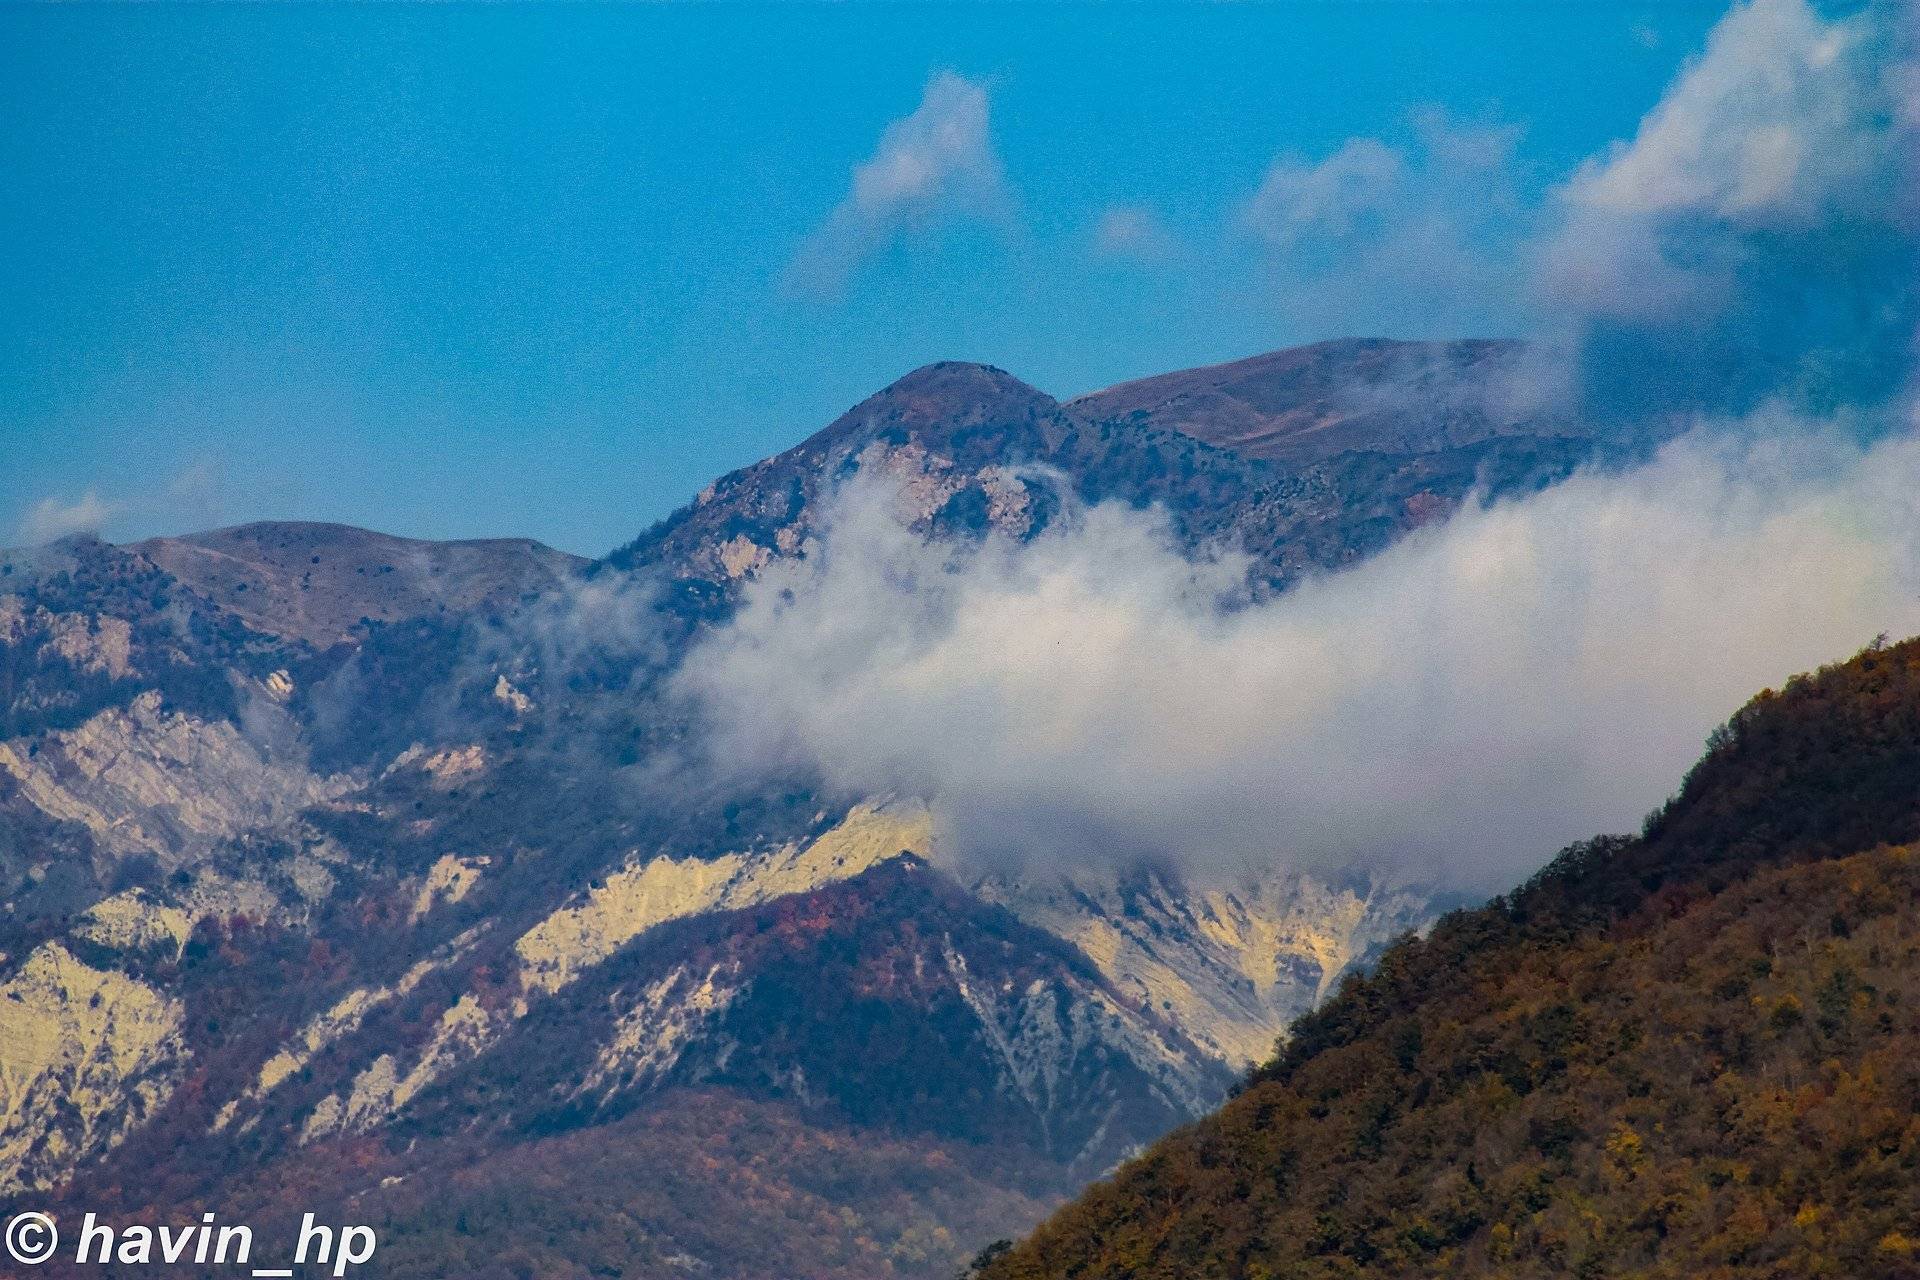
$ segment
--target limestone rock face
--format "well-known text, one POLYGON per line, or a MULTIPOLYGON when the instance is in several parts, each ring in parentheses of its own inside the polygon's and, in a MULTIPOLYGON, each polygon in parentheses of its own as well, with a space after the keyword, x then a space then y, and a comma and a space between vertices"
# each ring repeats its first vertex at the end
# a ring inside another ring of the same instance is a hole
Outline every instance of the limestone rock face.
POLYGON ((581 903, 558 910, 520 938, 516 945, 528 985, 551 993, 647 931, 670 920, 708 912, 735 910, 856 876, 876 864, 904 853, 925 853, 931 843, 930 820, 923 806, 864 805, 855 807, 837 827, 802 847, 790 846, 759 855, 731 854, 712 859, 678 861, 666 856, 626 867, 589 892, 581 903))
POLYGON ((690 1045, 708 1034, 711 1025, 745 989, 738 966, 710 966, 703 975, 682 964, 644 988, 615 1024, 612 1036, 601 1049, 576 1093, 606 1096, 621 1089, 641 1087, 664 1078, 676 1066, 690 1045))
POLYGON ((452 1066, 473 1057, 497 1036, 492 1017, 468 994, 444 1012, 428 1043, 403 1075, 393 1054, 383 1053, 353 1080, 350 1093, 328 1097, 309 1117, 301 1132, 302 1144, 333 1133, 365 1131, 395 1115, 419 1093, 452 1066))
POLYGON ((0 743, 0 769, 16 784, 19 796, 49 818, 82 826, 102 852, 113 858, 149 853, 169 868, 200 860, 218 843, 252 831, 288 825, 305 809, 341 795, 353 785, 346 776, 321 777, 296 761, 273 758, 231 722, 205 720, 165 708, 160 693, 149 689, 125 707, 102 711, 75 729, 47 734, 35 741, 0 743))
POLYGON ((83 1161, 107 1151, 156 1112, 172 1091, 186 1054, 181 1035, 183 1006, 142 982, 83 964, 61 945, 49 942, 34 951, 17 973, 0 986, 0 1193, 45 1188, 67 1176, 83 1161))
POLYGON ((1288 1023, 1329 994, 1339 978, 1394 938, 1432 918, 1436 896, 1430 889, 1365 882, 1336 886, 1307 875, 1287 873, 1222 887, 1189 884, 1162 875, 1116 876, 1080 870, 1018 880, 992 878, 979 884, 981 895, 1083 951, 1118 988, 1157 1011, 1208 1052, 1240 1071, 1270 1055, 1288 1023))

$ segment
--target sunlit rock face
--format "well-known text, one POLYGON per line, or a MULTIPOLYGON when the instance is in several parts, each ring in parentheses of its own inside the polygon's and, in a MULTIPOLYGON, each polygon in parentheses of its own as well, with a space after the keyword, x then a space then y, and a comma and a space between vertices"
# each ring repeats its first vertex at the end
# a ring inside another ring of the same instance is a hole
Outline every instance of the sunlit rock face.
POLYGON ((84 827, 100 851, 113 859, 146 853, 170 869, 204 857, 220 844, 254 831, 286 827, 303 811, 344 793, 353 783, 344 776, 321 777, 294 760, 278 759, 230 722, 205 720, 167 709, 158 691, 146 691, 125 707, 102 711, 74 730, 48 734, 32 741, 0 744, 0 769, 12 777, 18 796, 51 820, 84 827))
POLYGON ((1240 1071, 1270 1056, 1289 1022, 1324 998, 1339 980, 1391 939, 1432 919, 1439 895, 1430 888, 1364 880, 1337 886, 1309 876, 1289 873, 1217 887, 1195 886, 1162 874, 1116 875, 1074 871, 1052 876, 986 880, 978 887, 983 896, 1080 949, 1118 989, 1158 1012, 1205 1051, 1240 1071))
POLYGON ((84 1161, 110 1150, 167 1101, 187 1055, 181 1037, 184 1006, 141 982, 84 964, 56 942, 38 947, 0 988, 0 1192, 45 1188, 65 1178, 84 1161))
POLYGON ((565 985, 583 969, 600 963, 641 934, 669 920, 710 912, 735 910, 856 876, 879 862, 930 848, 929 820, 924 807, 863 805, 854 808, 838 826, 802 847, 789 846, 761 855, 726 854, 713 859, 677 861, 668 856, 623 868, 587 893, 583 901, 554 912, 515 943, 528 987, 551 992, 565 985))

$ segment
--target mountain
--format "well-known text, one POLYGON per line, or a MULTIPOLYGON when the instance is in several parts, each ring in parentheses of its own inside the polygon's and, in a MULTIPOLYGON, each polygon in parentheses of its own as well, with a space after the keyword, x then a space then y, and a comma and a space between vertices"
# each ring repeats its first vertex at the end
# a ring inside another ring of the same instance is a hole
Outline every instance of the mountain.
POLYGON ((1479 488, 1524 492, 1626 445, 1524 432, 1413 452, 1358 450, 1299 466, 1212 445, 1180 429, 1091 417, 985 365, 939 364, 911 373, 785 453, 728 476, 618 552, 587 565, 524 540, 428 545, 330 525, 265 524, 117 547, 86 538, 0 555, 0 1201, 157 1219, 207 1205, 276 1231, 310 1211, 380 1220, 392 1275, 466 1274, 947 1275, 984 1240, 1023 1229, 1089 1178, 1217 1103, 1295 1018, 1453 901, 1430 885, 1283 871, 1203 883, 1152 865, 1015 872, 977 869, 945 846, 922 796, 820 796, 799 780, 733 780, 687 765, 694 725, 665 687, 687 647, 730 616, 743 585, 778 557, 805 555, 838 486, 860 472, 892 478, 927 537, 1032 536, 1079 502, 1157 503, 1190 546, 1227 538, 1249 549, 1259 591, 1368 554, 1479 488))
POLYGON ((1173 430, 1247 457, 1300 466, 1356 451, 1415 455, 1441 452, 1510 437, 1580 437, 1592 434, 1564 414, 1542 412, 1542 368, 1536 352, 1523 342, 1490 340, 1434 342, 1350 339, 1330 341, 1128 382, 1075 399, 1067 408, 1092 421, 1137 424, 1173 430))
POLYGON ((1645 441, 1571 430, 1562 423, 1501 418, 1459 406, 1502 396, 1481 379, 1503 384, 1524 369, 1527 350, 1515 344, 1457 344, 1426 360, 1384 343, 1308 348, 1127 385, 1064 405, 992 366, 948 362, 914 370, 793 449, 728 475, 609 559, 620 569, 655 568, 705 582, 734 581, 777 556, 793 554, 816 532, 823 497, 854 472, 884 474, 902 489, 917 525, 930 533, 998 530, 1025 537, 1045 527, 1065 500, 1163 507, 1179 535, 1194 544, 1228 540, 1254 557, 1256 586, 1280 591, 1305 574, 1355 562, 1452 509, 1471 491, 1497 496, 1535 491, 1588 462, 1622 462, 1644 450, 1645 441), (1280 450, 1231 426, 1254 401, 1328 443, 1324 448, 1280 450), (1163 382, 1170 388, 1216 383, 1235 391, 1179 410, 1138 408, 1166 398, 1145 390, 1163 382), (1355 422, 1341 427, 1339 405, 1363 404, 1355 422), (1403 365, 1408 372, 1388 396, 1389 371, 1403 365))
POLYGON ((1296 1024, 1291 1040, 1217 1113, 1176 1133, 1062 1210, 1023 1244, 979 1267, 982 1277, 1546 1276, 1550 1275, 1910 1277, 1918 1273, 1913 1225, 1920 1210, 1920 922, 1911 910, 1920 882, 1920 640, 1879 648, 1760 696, 1727 724, 1677 795, 1639 835, 1572 847, 1523 888, 1392 947, 1374 970, 1296 1024))
POLYGON ((292 522, 263 522, 182 537, 156 538, 130 545, 128 552, 144 557, 184 586, 215 602, 254 630, 323 647, 347 640, 362 621, 393 622, 423 616, 499 607, 530 593, 551 588, 587 562, 524 538, 436 542, 399 538, 335 524, 292 522))

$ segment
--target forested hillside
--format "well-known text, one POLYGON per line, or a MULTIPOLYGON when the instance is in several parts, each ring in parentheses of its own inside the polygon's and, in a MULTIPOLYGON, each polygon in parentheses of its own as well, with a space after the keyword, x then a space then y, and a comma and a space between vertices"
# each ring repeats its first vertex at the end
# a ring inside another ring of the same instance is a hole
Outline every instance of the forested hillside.
POLYGON ((1715 736, 1708 755, 1641 837, 1577 845, 1513 895, 1444 919, 1426 940, 1408 939, 1296 1029, 1291 1043, 1218 1113, 1164 1140, 982 1270, 996 1280, 1062 1277, 1275 1277, 1396 1276, 1909 1277, 1920 1272, 1920 891, 1920 640, 1879 648, 1758 697, 1715 736))

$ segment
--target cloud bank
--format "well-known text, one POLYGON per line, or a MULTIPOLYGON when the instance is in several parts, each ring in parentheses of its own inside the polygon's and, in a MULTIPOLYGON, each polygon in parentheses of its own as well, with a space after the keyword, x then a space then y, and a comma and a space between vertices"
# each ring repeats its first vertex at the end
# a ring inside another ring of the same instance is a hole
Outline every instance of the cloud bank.
POLYGON ((1003 169, 990 137, 988 86, 944 70, 931 78, 915 111, 887 125, 872 156, 854 169, 849 193, 805 243, 789 267, 789 284, 814 290, 837 291, 864 259, 881 251, 907 233, 953 219, 1000 220, 1012 205, 1003 169))
POLYGON ((886 490, 861 484, 844 493, 821 542, 806 559, 778 563, 749 588, 738 619, 694 650, 676 680, 708 725, 712 759, 733 769, 803 776, 849 794, 906 793, 931 799, 957 849, 980 858, 1115 862, 1166 857, 1197 873, 1229 875, 1254 866, 1370 867, 1484 889, 1506 886, 1576 837, 1636 826, 1699 754, 1705 735, 1759 688, 1857 649, 1880 632, 1920 631, 1920 442, 1901 437, 1864 451, 1830 436, 1780 443, 1780 423, 1758 422, 1736 440, 1691 437, 1628 476, 1585 475, 1527 500, 1473 507, 1366 563, 1259 605, 1245 604, 1238 557, 1182 553, 1157 515, 1107 505, 1080 512, 1025 545, 997 538, 972 548, 921 540, 898 523, 886 490))
POLYGON ((1579 366, 1564 379, 1582 413, 1623 419, 1750 411, 1782 398, 1816 414, 1897 394, 1907 370, 1910 340, 1920 322, 1920 185, 1914 177, 1920 79, 1910 5, 1872 4, 1850 15, 1827 18, 1806 0, 1751 0, 1733 5, 1633 133, 1582 163, 1542 200, 1521 200, 1514 132, 1419 118, 1413 145, 1355 137, 1319 160, 1281 156, 1239 209, 1236 226, 1262 249, 1269 286, 1295 322, 1326 331, 1385 329, 1406 336, 1516 330, 1555 343, 1579 366))

